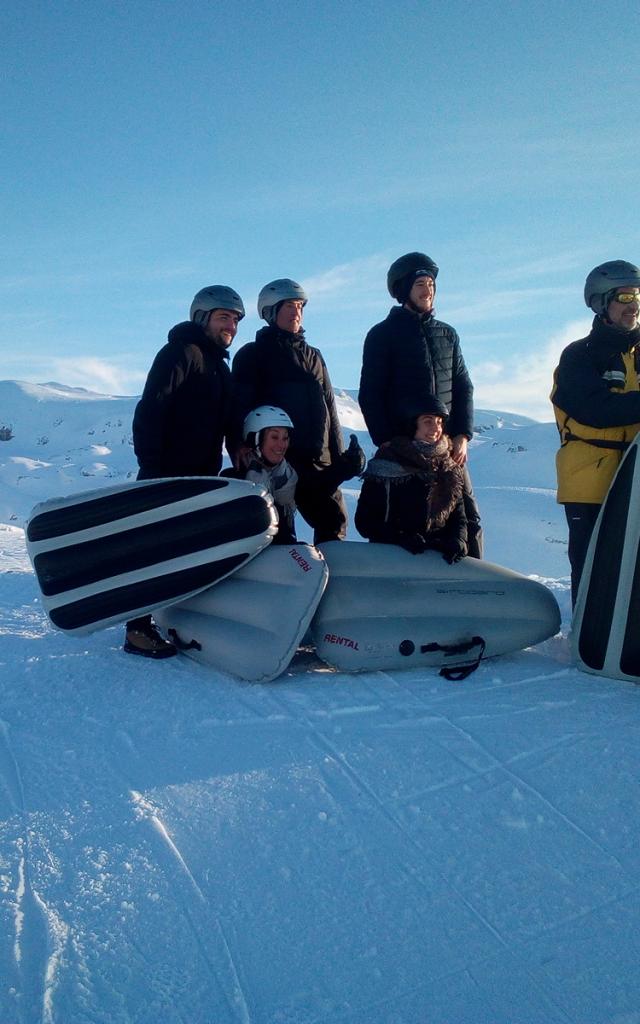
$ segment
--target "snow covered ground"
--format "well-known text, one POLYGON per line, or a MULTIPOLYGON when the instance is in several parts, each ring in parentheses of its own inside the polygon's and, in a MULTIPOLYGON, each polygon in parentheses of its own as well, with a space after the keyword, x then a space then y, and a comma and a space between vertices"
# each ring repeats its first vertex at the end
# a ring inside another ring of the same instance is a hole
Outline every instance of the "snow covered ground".
MULTIPOLYGON (((40 387, 0 381, 0 388, 0 452, 0 887, 0 1022, 6 1024, 524 1024, 640 1024, 640 884, 637 815, 640 690, 632 684, 583 675, 571 667, 568 648, 569 605, 565 526, 554 496, 555 427, 496 412, 479 412, 470 466, 486 526, 486 558, 542 579, 555 591, 563 614, 562 634, 535 648, 483 663, 464 683, 450 683, 429 670, 343 676, 302 655, 272 684, 245 684, 180 657, 153 664, 123 654, 120 626, 83 638, 67 637, 48 626, 25 550, 22 525, 35 502, 136 474, 129 433, 134 399, 96 396, 55 385, 40 387)), ((340 397, 342 423, 369 444, 352 397, 340 397)))

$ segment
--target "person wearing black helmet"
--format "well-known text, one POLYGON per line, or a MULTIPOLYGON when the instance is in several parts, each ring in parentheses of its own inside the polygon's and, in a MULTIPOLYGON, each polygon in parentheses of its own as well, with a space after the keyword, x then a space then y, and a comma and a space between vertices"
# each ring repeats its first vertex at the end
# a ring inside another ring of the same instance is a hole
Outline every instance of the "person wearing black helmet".
POLYGON ((256 333, 256 340, 240 348, 234 358, 232 368, 234 391, 234 465, 239 466, 242 454, 242 423, 248 413, 257 406, 272 405, 284 410, 294 424, 287 458, 298 474, 295 496, 296 507, 307 523, 314 528, 314 543, 345 538, 347 526, 347 512, 339 484, 363 471, 365 458, 354 434, 348 449, 344 448, 333 388, 325 362, 319 350, 306 343, 302 322, 307 296, 301 285, 290 279, 277 279, 264 286, 258 296, 258 314, 268 324, 256 333))
POLYGON ((626 261, 607 261, 594 268, 587 277, 584 290, 584 302, 596 314, 588 336, 571 343, 563 351, 555 371, 551 399, 560 436, 560 447, 556 457, 558 503, 564 504, 568 527, 572 601, 574 606, 592 532, 601 506, 624 452, 640 429, 640 268, 626 261))
POLYGON ((447 408, 436 396, 428 396, 414 410, 407 410, 404 426, 399 435, 377 450, 366 469, 355 515, 355 525, 361 535, 374 542, 398 544, 413 554, 419 554, 429 549, 440 551, 448 563, 457 562, 468 553, 467 525, 463 499, 463 471, 452 459, 452 443, 444 431, 447 418, 447 408))
POLYGON ((434 306, 438 265, 422 252, 410 252, 391 263, 387 276, 387 289, 399 305, 391 309, 386 319, 372 328, 365 337, 359 392, 359 403, 374 444, 382 446, 402 431, 408 409, 414 409, 433 396, 443 403, 448 413, 448 431, 452 445, 451 457, 462 470, 464 481, 464 504, 468 527, 468 554, 482 559, 483 545, 480 517, 467 466, 468 443, 473 434, 473 386, 461 351, 458 333, 449 325, 434 318, 434 306))
MULTIPOLYGON (((221 285, 213 285, 199 290, 191 304, 189 321, 181 322, 170 330, 167 343, 158 352, 150 369, 141 398, 136 407, 133 420, 134 449, 139 465, 138 480, 179 476, 216 476, 221 469, 223 444, 230 427, 231 403, 231 375, 228 363, 228 350, 236 334, 239 321, 245 316, 243 301, 234 289, 221 285)), ((128 622, 124 649, 130 653, 152 658, 165 658, 175 654, 177 649, 160 635, 149 615, 128 622)))

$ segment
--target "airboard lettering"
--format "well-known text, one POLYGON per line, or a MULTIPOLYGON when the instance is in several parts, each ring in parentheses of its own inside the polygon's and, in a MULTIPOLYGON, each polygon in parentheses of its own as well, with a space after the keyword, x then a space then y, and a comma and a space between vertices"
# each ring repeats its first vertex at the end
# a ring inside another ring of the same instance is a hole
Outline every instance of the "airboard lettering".
POLYGON ((290 556, 300 565, 304 572, 310 572, 312 567, 308 561, 303 558, 303 557, 296 549, 292 548, 289 552, 290 556))
POLYGON ((326 633, 323 638, 325 642, 348 648, 355 650, 359 650, 358 642, 350 638, 329 633, 326 633))

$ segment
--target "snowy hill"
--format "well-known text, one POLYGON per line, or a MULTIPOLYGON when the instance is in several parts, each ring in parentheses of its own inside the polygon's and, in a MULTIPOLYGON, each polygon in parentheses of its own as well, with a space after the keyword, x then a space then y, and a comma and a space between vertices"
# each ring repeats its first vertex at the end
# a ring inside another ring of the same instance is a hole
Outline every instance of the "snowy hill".
MULTIPOLYGON (((2 674, 0 737, 1 1023, 8 1024, 581 1024, 640 1023, 638 848, 636 830, 639 689, 626 683, 586 676, 571 668, 566 637, 569 615, 566 531, 554 494, 555 427, 499 412, 479 411, 470 464, 486 529, 488 558, 544 579, 557 595, 563 614, 563 634, 533 649, 486 662, 462 685, 425 670, 346 676, 301 657, 274 684, 244 684, 179 657, 155 664, 123 654, 120 626, 78 639, 53 631, 42 611, 21 528, 34 502, 135 475, 130 426, 135 399, 101 396, 55 384, 38 386, 0 381, 0 445, 0 666, 2 674)), ((341 422, 371 449, 353 394, 339 394, 341 422)))
MULTIPOLYGON (((0 441, 0 522, 22 526, 37 501, 134 478, 138 468, 132 446, 131 423, 137 398, 106 396, 57 384, 36 385, 13 381, 0 381, 0 436, 11 435, 9 440, 0 441)), ((554 456, 557 436, 555 427, 510 414, 480 410, 476 414, 476 431, 471 460, 473 479, 485 517, 487 558, 523 571, 546 576, 566 575, 565 520, 555 501, 554 456), (496 526, 506 500, 512 501, 516 513, 509 525, 509 538, 496 526), (528 537, 542 540, 533 563, 528 555, 528 537)), ((346 441, 350 432, 356 432, 368 456, 374 451, 353 392, 337 391, 337 401, 346 441)), ((348 485, 345 489, 351 511, 358 491, 348 485)), ((301 522, 301 539, 309 539, 301 522)))

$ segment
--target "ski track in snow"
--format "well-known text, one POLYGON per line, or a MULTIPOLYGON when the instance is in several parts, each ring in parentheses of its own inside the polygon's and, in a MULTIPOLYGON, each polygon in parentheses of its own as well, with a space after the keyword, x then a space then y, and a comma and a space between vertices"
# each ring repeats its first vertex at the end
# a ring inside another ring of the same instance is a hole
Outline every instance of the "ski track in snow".
MULTIPOLYGON (((589 834, 560 809, 539 790, 517 773, 513 767, 513 761, 496 761, 496 767, 498 766, 508 774, 518 786, 532 794, 551 810, 572 830, 582 838, 595 847, 602 856, 613 861, 623 873, 625 868, 618 858, 613 855, 599 843, 595 837, 589 834)), ((463 729, 449 718, 443 716, 444 720, 454 729, 473 744, 483 750, 490 757, 494 757, 475 736, 463 729)), ((565 921, 561 920, 557 924, 562 925, 565 921)), ((635 887, 630 887, 630 891, 634 891, 635 887)))
MULTIPOLYGON (((137 815, 151 824, 171 858, 176 863, 205 912, 199 915, 195 910, 192 900, 187 897, 183 902, 183 909, 207 969, 215 983, 220 984, 220 959, 210 952, 211 941, 208 935, 212 920, 223 951, 223 960, 227 962, 228 984, 224 986, 224 993, 228 1008, 239 1024, 251 1024, 251 1016, 237 969, 230 947, 218 916, 211 917, 209 904, 180 851, 171 837, 167 828, 162 820, 158 809, 140 793, 131 790, 130 795, 137 815)), ((175 876, 170 866, 164 869, 172 881, 171 884, 176 884, 175 876)))
MULTIPOLYGON (((346 756, 340 752, 324 733, 320 732, 310 716, 306 716, 305 721, 309 730, 314 736, 321 751, 328 756, 340 769, 356 791, 365 793, 371 803, 391 826, 400 832, 404 840, 416 850, 422 857, 426 857, 426 852, 421 845, 414 840, 405 827, 389 810, 386 804, 369 785, 363 777, 349 762, 346 756)), ((506 941, 466 900, 460 893, 455 893, 465 904, 474 916, 478 917, 482 925, 506 946, 506 941)), ((376 673, 381 678, 389 678, 386 673, 376 673)), ((336 799, 335 803, 340 804, 336 799)))
MULTIPOLYGON (((445 684, 434 671, 341 675, 302 649, 281 678, 267 685, 243 684, 180 658, 153 666, 122 655, 120 629, 78 640, 53 631, 42 610, 20 527, 0 525, 0 671, 5 681, 0 723, 0 912, 2 916, 0 1024, 427 1024, 640 1024, 637 839, 637 688, 581 675, 571 665, 566 631, 569 609, 565 524, 551 487, 556 431, 536 424, 527 453, 527 425, 517 430, 523 448, 514 458, 508 440, 492 450, 487 434, 474 447, 473 479, 485 516, 489 558, 528 572, 555 592, 564 615, 564 634, 535 648, 486 662, 465 684, 445 684)), ((53 493, 69 493, 130 477, 133 456, 121 422, 69 426, 70 443, 46 464, 36 443, 0 468, 8 487, 0 496, 12 522, 23 522, 30 506, 53 493)), ((37 401, 16 432, 57 438, 44 402, 37 401)), ((344 489, 351 518, 358 488, 344 489)))
POLYGON ((35 1012, 39 1006, 42 1024, 54 1024, 53 1002, 59 967, 68 938, 68 927, 35 889, 31 880, 31 861, 33 857, 31 849, 30 830, 25 809, 24 790, 20 770, 13 752, 9 727, 5 721, 0 720, 0 776, 7 803, 21 823, 22 835, 15 840, 15 848, 18 860, 16 867, 17 877, 13 902, 14 910, 14 932, 13 953, 16 972, 16 986, 11 990, 15 1000, 29 1012, 35 1012))
MULTIPOLYGON (((568 830, 597 851, 600 856, 616 866, 622 875, 627 874, 624 865, 614 854, 564 812, 538 788, 522 777, 513 766, 513 761, 522 758, 498 760, 479 739, 446 714, 441 711, 424 718, 414 719, 407 724, 410 729, 421 723, 444 722, 472 747, 482 751, 490 765, 485 772, 476 773, 476 777, 488 776, 498 768, 513 782, 515 795, 521 792, 533 797, 552 812, 568 830)), ((321 730, 319 724, 322 718, 333 719, 337 712, 312 712, 304 716, 303 721, 313 735, 326 760, 338 766, 350 784, 360 795, 365 794, 369 801, 393 828, 401 834, 404 841, 414 848, 425 862, 429 862, 429 850, 412 836, 404 825, 349 760, 321 730)), ((602 900, 578 913, 556 916, 553 923, 554 930, 560 930, 570 924, 580 924, 610 908, 620 905, 632 894, 637 893, 638 887, 628 879, 626 893, 602 900)), ((435 867, 443 882, 480 922, 490 932, 498 939, 506 951, 513 948, 513 937, 499 931, 453 883, 451 878, 441 874, 435 867)), ((539 673, 517 680, 501 681, 480 687, 492 690, 515 687, 565 678, 570 670, 562 669, 546 673, 539 673)), ((529 976, 532 987, 537 989, 541 998, 550 998, 535 971, 529 969, 524 958, 521 963, 529 976)), ((384 678, 389 684, 400 685, 398 678, 382 673, 370 674, 370 682, 384 678)), ((559 1002, 552 1000, 558 1013, 558 1020, 573 1021, 573 1017, 565 1013, 559 1002)), ((516 820, 506 820, 506 824, 514 828, 527 827, 516 820)), ((352 1015, 337 1013, 334 1019, 348 1021, 352 1015)), ((369 711, 379 712, 381 705, 365 705, 369 711)), ((398 723, 381 724, 381 728, 397 729, 398 723)), ((477 962, 464 968, 464 972, 480 968, 477 962)), ((371 1009, 385 1005, 377 1002, 368 1004, 371 1009)), ((544 707, 550 706, 555 702, 544 701, 544 707)), ((337 797, 333 801, 338 807, 341 801, 337 797)), ((452 697, 448 696, 443 699, 449 703, 452 697)), ((521 713, 526 714, 529 709, 524 708, 521 713)), ((474 721, 480 716, 472 715, 474 721)), ((560 702, 563 707, 568 702, 560 702)))
MULTIPOLYGON (((401 837, 403 841, 417 853, 422 862, 431 863, 428 849, 412 836, 401 820, 396 817, 359 771, 350 764, 348 759, 325 734, 320 731, 315 720, 316 714, 306 715, 304 720, 326 762, 330 761, 337 766, 351 787, 360 795, 364 793, 372 806, 401 837)), ((347 1023, 351 1020, 359 1022, 367 1019, 366 1014, 397 1004, 398 1000, 410 995, 417 996, 421 991, 428 992, 427 984, 401 989, 388 999, 363 1002, 356 1012, 333 1012, 331 1021, 347 1023)), ((512 945, 509 936, 500 933, 491 923, 441 871, 436 865, 430 864, 446 889, 450 891, 488 933, 493 935, 506 952, 512 945)), ((473 970, 482 970, 482 961, 476 961, 469 965, 443 976, 438 980, 455 979, 465 975, 473 980, 473 970)), ((445 715, 436 715, 430 719, 446 722, 474 745, 478 742, 473 736, 458 728, 445 715)), ((370 681, 383 680, 392 684, 398 684, 398 680, 384 672, 368 673, 370 681)), ((532 970, 529 974, 532 985, 544 999, 546 992, 532 970)), ((325 790, 335 807, 341 807, 341 800, 332 796, 330 783, 325 790)), ((556 1007, 560 1019, 570 1022, 574 1019, 566 1015, 558 1003, 556 1007)), ((326 1017, 312 1017, 315 1024, 325 1024, 326 1017)), ((425 886, 420 874, 412 873, 412 878, 425 886)), ((492 768, 501 767, 501 763, 488 754, 493 762, 492 768)), ((372 705, 370 709, 379 710, 381 705, 372 705)))

